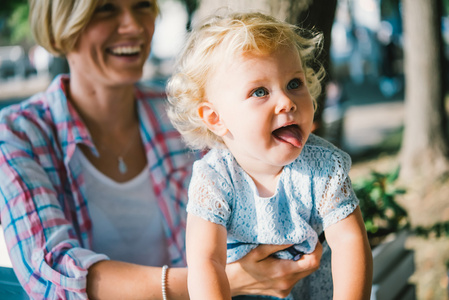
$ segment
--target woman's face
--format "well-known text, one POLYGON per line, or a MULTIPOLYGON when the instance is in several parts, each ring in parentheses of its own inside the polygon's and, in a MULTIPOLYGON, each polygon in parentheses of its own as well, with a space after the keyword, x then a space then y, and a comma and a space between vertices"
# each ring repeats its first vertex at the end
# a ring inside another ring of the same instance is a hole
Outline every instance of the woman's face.
POLYGON ((73 50, 68 53, 67 57, 72 75, 85 77, 90 83, 112 86, 132 84, 138 81, 142 75, 143 66, 149 54, 156 15, 155 0, 108 0, 103 4, 98 6, 86 28, 81 33, 73 50))

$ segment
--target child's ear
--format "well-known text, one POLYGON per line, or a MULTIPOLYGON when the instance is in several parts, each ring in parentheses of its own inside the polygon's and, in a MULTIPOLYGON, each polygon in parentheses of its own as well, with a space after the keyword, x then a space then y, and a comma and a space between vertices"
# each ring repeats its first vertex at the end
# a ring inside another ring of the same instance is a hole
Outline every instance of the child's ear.
POLYGON ((202 102, 198 108, 198 113, 200 117, 209 129, 210 130, 214 133, 219 136, 223 136, 227 134, 228 130, 225 125, 222 121, 220 117, 220 116, 211 103, 207 102, 202 102))

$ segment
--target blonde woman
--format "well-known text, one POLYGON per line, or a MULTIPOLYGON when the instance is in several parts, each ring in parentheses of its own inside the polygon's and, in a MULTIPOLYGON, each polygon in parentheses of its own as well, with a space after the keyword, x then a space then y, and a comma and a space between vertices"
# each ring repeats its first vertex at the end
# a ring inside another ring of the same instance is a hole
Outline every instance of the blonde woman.
MULTIPOLYGON (((149 90, 138 84, 144 63, 149 54, 158 8, 156 0, 30 0, 30 22, 37 42, 55 55, 66 55, 71 74, 58 76, 47 90, 18 105, 3 110, 0 115, 0 201, 1 221, 14 270, 20 282, 32 299, 188 299, 185 260, 185 206, 192 163, 197 155, 188 150, 166 117, 164 94, 158 91, 149 90)), ((229 266, 227 270, 233 294, 281 294, 292 288, 294 283, 318 268, 321 248, 300 263, 281 263, 271 258, 270 254, 286 246, 267 246, 252 252, 247 259, 229 266)))
MULTIPOLYGON (((318 237, 324 231, 327 242, 332 251, 332 282, 330 269, 325 269, 311 280, 307 293, 297 292, 298 299, 369 299, 372 274, 372 257, 358 202, 348 177, 351 161, 348 155, 328 142, 312 134, 315 99, 320 93, 321 69, 314 71, 311 67, 320 36, 305 38, 299 28, 260 13, 228 13, 212 17, 191 34, 167 89, 170 103, 169 117, 191 146, 198 149, 211 148, 205 157, 195 163, 189 190, 187 233, 188 286, 191 299, 230 299, 232 294, 226 271, 226 264, 240 260, 260 244, 294 245, 273 255, 279 259, 301 261, 302 255, 312 253, 319 244, 318 237)), ((293 299, 291 294, 285 299, 293 299)))

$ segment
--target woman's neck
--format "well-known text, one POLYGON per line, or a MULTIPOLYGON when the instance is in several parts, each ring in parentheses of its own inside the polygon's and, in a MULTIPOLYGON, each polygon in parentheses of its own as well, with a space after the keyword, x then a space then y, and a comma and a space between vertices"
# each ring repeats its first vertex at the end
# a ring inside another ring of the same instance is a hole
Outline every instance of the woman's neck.
POLYGON ((72 75, 66 89, 69 99, 83 120, 88 129, 99 156, 94 155, 87 146, 81 145, 81 149, 90 162, 102 173, 108 177, 118 182, 126 182, 141 173, 146 164, 146 153, 141 138, 133 84, 114 87, 94 85, 72 75))
POLYGON ((135 125, 137 121, 137 116, 135 106, 134 85, 126 85, 113 87, 104 85, 93 84, 84 78, 80 76, 71 75, 67 88, 67 92, 69 100, 73 104, 85 123, 89 130, 93 130, 106 133, 122 132, 131 126, 135 125))

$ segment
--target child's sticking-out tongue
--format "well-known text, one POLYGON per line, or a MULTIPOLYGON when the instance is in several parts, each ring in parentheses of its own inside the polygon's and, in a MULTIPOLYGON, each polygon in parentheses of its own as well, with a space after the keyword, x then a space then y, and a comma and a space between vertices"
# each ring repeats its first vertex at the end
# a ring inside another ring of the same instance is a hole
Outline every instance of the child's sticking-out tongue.
POLYGON ((302 147, 302 135, 300 130, 298 126, 294 125, 289 125, 291 126, 282 127, 274 131, 273 133, 276 138, 288 143, 294 146, 295 147, 302 147))

